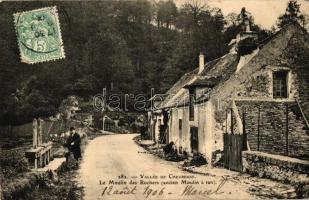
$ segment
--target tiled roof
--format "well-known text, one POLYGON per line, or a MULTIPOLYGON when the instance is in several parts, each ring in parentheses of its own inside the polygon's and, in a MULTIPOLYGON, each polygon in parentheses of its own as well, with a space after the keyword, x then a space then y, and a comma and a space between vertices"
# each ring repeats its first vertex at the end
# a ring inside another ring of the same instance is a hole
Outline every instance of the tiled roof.
POLYGON ((211 88, 215 86, 220 80, 221 76, 217 77, 200 76, 198 77, 197 78, 197 79, 190 84, 186 85, 185 88, 200 87, 207 87, 211 88))
POLYGON ((230 75, 230 74, 235 72, 237 64, 237 54, 233 53, 229 53, 219 58, 209 62, 205 64, 204 70, 198 75, 198 68, 182 76, 166 94, 168 95, 166 99, 160 104, 160 108, 170 107, 174 107, 174 106, 187 104, 188 100, 188 92, 185 88, 189 86, 197 85, 201 87, 213 87, 218 84, 222 81, 227 79, 230 75))
POLYGON ((168 107, 166 106, 177 93, 197 75, 198 71, 198 69, 196 69, 192 71, 185 74, 166 92, 166 97, 159 105, 159 107, 163 107, 161 108, 168 107))
MULTIPOLYGON (((204 86, 199 86, 203 88, 204 88, 203 91, 198 94, 196 98, 197 102, 203 99, 208 98, 207 95, 205 95, 209 88, 212 88, 225 81, 236 71, 237 63, 237 54, 231 53, 229 53, 215 60, 215 62, 210 62, 206 64, 205 69, 197 79, 192 84, 198 83, 205 84, 204 86)), ((177 104, 178 106, 187 105, 189 101, 189 98, 188 91, 185 91, 187 92, 177 99, 177 104)), ((176 106, 176 101, 175 104, 176 106)))

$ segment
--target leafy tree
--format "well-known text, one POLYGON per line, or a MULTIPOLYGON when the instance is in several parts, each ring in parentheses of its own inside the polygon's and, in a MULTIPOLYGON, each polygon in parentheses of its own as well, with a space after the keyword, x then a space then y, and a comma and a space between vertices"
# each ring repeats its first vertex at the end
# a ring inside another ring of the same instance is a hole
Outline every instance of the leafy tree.
POLYGON ((258 36, 258 40, 261 41, 270 36, 271 35, 271 31, 264 29, 259 26, 254 22, 254 18, 251 13, 246 10, 246 8, 242 8, 239 14, 233 13, 229 13, 226 18, 225 17, 227 26, 225 27, 224 36, 224 41, 227 45, 232 39, 236 38, 237 34, 245 30, 244 23, 244 18, 248 19, 251 30, 257 32, 258 36))
POLYGON ((239 22, 239 14, 237 14, 233 12, 231 13, 229 13, 225 18, 226 24, 228 27, 233 26, 237 26, 239 22))
POLYGON ((178 10, 175 3, 171 0, 167 0, 169 1, 159 1, 157 4, 157 11, 156 18, 158 27, 160 27, 164 26, 167 28, 172 28, 173 24, 174 26, 177 19, 178 11, 178 10))
POLYGON ((166 64, 164 71, 164 87, 168 89, 170 83, 178 79, 181 74, 195 69, 198 65, 198 57, 201 52, 205 53, 206 61, 209 61, 223 55, 226 51, 226 47, 224 43, 223 33, 225 21, 221 10, 216 8, 212 8, 198 0, 192 0, 184 4, 181 8, 179 12, 178 22, 176 27, 181 33, 178 38, 177 43, 172 55, 166 64))
POLYGON ((65 127, 65 131, 67 128, 67 122, 74 114, 79 108, 79 104, 78 100, 76 96, 69 96, 61 102, 59 109, 60 115, 61 117, 64 121, 65 127))
POLYGON ((203 12, 204 12, 207 10, 208 6, 207 4, 203 3, 199 0, 189 0, 191 1, 187 1, 181 8, 179 12, 179 15, 177 24, 177 28, 181 29, 182 31, 189 32, 196 31, 196 29, 199 25, 199 24, 203 17, 202 16, 203 12))
POLYGON ((277 24, 279 28, 281 28, 287 24, 292 23, 298 23, 304 26, 305 22, 305 18, 303 14, 301 13, 300 8, 300 4, 296 1, 298 0, 290 0, 288 3, 285 13, 283 15, 279 16, 277 24))
POLYGON ((304 18, 302 26, 308 31, 309 31, 309 14, 304 14, 306 13, 303 14, 304 18))
POLYGON ((82 97, 87 97, 94 93, 94 86, 95 80, 94 82, 94 77, 90 75, 85 75, 85 76, 77 80, 73 87, 75 94, 77 94, 82 97))

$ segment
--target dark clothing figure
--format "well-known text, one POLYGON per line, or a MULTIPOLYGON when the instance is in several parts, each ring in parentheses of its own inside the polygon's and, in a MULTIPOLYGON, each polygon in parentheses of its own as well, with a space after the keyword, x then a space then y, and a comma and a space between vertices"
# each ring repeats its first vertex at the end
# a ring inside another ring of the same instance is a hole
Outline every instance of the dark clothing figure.
POLYGON ((144 125, 140 127, 140 130, 141 138, 144 139, 146 138, 145 131, 146 133, 146 129, 144 125))
POLYGON ((67 149, 68 147, 69 151, 73 153, 75 159, 78 160, 81 158, 81 149, 80 147, 81 139, 78 133, 74 132, 76 133, 70 134, 70 135, 67 139, 66 143, 67 149))
POLYGON ((166 126, 162 125, 160 125, 159 128, 159 134, 160 132, 159 139, 159 143, 164 144, 166 143, 166 126))
POLYGON ((163 125, 167 126, 168 124, 168 117, 169 119, 168 113, 164 108, 162 112, 163 116, 163 125))
POLYGON ((167 154, 171 152, 172 150, 172 148, 174 144, 174 142, 170 142, 170 143, 163 147, 163 150, 165 154, 167 154))
POLYGON ((178 161, 182 159, 178 154, 177 148, 174 142, 173 141, 171 142, 164 147, 163 150, 165 154, 167 160, 174 161, 178 161))

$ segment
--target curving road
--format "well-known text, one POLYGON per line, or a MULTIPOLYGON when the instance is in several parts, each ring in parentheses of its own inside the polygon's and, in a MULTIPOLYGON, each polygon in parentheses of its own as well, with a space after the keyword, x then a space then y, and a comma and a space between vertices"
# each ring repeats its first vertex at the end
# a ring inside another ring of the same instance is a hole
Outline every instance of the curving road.
POLYGON ((175 163, 166 161, 148 153, 141 147, 136 144, 132 139, 137 135, 129 134, 117 134, 99 137, 89 142, 85 150, 84 156, 78 174, 78 180, 85 188, 85 199, 89 200, 104 199, 114 199, 116 200, 127 199, 209 199, 213 198, 220 199, 249 199, 256 198, 256 196, 251 196, 248 192, 248 185, 244 184, 238 184, 234 181, 230 181, 222 182, 222 176, 209 176, 192 174, 184 171, 178 168, 175 163), (130 180, 134 180, 138 184, 129 184, 130 180), (181 184, 181 180, 186 180, 187 184, 181 184), (166 178, 159 178, 166 175, 166 178), (200 192, 205 194, 197 194, 200 192), (204 184, 201 184, 203 180, 204 184))

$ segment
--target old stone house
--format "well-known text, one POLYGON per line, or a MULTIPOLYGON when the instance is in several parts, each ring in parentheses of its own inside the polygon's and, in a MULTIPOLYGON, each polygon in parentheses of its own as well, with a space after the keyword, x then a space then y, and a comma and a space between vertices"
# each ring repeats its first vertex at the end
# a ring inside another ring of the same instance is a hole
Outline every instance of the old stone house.
POLYGON ((157 142, 166 142, 174 141, 180 152, 185 151, 192 154, 197 153, 202 153, 210 164, 214 158, 215 152, 222 152, 224 147, 223 134, 246 134, 246 149, 274 154, 296 157, 304 159, 309 158, 309 136, 307 116, 308 118, 309 88, 309 34, 297 24, 290 24, 262 42, 257 42, 257 35, 247 27, 230 44, 231 49, 229 53, 217 59, 204 64, 204 55, 200 55, 198 68, 184 75, 163 95, 157 95, 152 98, 153 108, 148 114, 149 130, 153 139, 157 142))

